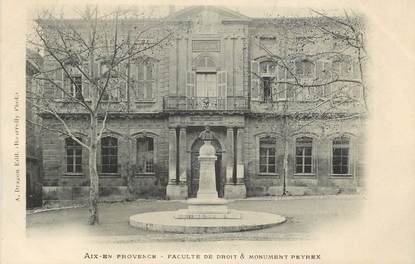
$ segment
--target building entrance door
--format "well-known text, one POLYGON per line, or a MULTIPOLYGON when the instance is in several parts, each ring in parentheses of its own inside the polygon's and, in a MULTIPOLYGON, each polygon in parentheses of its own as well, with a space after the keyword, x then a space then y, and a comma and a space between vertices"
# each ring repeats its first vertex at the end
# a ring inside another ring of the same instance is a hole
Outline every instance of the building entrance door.
MULTIPOLYGON (((198 158, 199 156, 199 150, 203 143, 201 139, 197 138, 193 144, 191 150, 191 170, 190 181, 188 181, 188 198, 195 198, 199 187, 200 165, 198 158)), ((222 168, 221 170, 222 164, 222 149, 219 142, 215 139, 213 139, 212 144, 215 147, 217 159, 215 163, 216 184, 216 188, 219 197, 224 197, 224 189, 225 181, 224 176, 223 178, 221 174, 222 168)))

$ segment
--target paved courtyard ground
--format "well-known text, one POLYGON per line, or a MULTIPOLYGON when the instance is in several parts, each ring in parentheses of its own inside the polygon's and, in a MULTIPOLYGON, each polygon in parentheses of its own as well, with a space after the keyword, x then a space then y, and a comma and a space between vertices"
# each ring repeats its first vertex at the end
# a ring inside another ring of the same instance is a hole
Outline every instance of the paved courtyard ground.
POLYGON ((332 196, 269 198, 238 200, 230 202, 229 207, 233 209, 274 213, 287 217, 287 222, 267 229, 234 233, 216 234, 183 234, 161 233, 139 230, 128 225, 129 216, 139 213, 154 211, 168 211, 186 208, 186 204, 181 201, 141 200, 130 202, 100 204, 100 225, 90 226, 87 223, 89 213, 87 208, 76 208, 42 212, 27 215, 27 237, 62 237, 62 233, 71 236, 91 237, 101 240, 109 239, 113 242, 149 242, 196 241, 253 240, 257 241, 278 240, 302 240, 310 238, 320 228, 334 226, 356 220, 360 215, 364 197, 356 195, 332 196))

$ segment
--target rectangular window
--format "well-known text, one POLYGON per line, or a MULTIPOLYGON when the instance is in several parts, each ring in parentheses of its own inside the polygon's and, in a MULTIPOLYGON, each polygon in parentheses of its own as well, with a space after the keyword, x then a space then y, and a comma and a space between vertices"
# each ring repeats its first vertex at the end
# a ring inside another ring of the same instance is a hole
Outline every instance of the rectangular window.
POLYGON ((349 139, 345 137, 338 137, 333 140, 332 155, 332 173, 335 174, 349 174, 349 139))
POLYGON ((126 89, 126 84, 125 79, 127 78, 126 73, 126 69, 125 65, 121 64, 113 66, 114 67, 110 70, 110 62, 106 61, 100 64, 100 70, 101 78, 99 82, 102 88, 106 85, 106 89, 102 96, 102 101, 107 101, 116 102, 120 100, 122 94, 124 94, 124 89, 126 89), (107 80, 110 71, 110 74, 107 84, 107 80))
POLYGON ((138 71, 132 75, 137 75, 137 84, 135 89, 136 91, 136 98, 139 100, 151 100, 154 98, 153 89, 155 81, 154 78, 154 64, 148 62, 146 63, 139 63, 135 69, 138 71))
MULTIPOLYGON (((66 138, 65 141, 66 163, 66 172, 69 173, 82 173, 82 146, 77 142, 71 138, 66 138)), ((82 140, 78 138, 76 138, 80 141, 82 140)))
POLYGON ((295 169, 295 173, 302 174, 312 173, 313 171, 312 144, 312 139, 307 137, 303 137, 296 140, 296 148, 295 169))
POLYGON ((292 84, 296 82, 293 78, 293 76, 286 67, 289 67, 288 66, 288 65, 285 67, 281 67, 283 66, 278 67, 277 75, 278 81, 283 83, 278 83, 277 88, 277 95, 276 99, 279 100, 293 100, 296 95, 295 86, 292 84))
POLYGON ((259 158, 259 172, 262 173, 276 173, 276 142, 275 138, 269 137, 264 138, 260 139, 259 158))
POLYGON ((137 172, 140 173, 154 173, 154 142, 153 138, 148 137, 144 137, 142 138, 138 138, 137 141, 137 172))
MULTIPOLYGON (((69 67, 65 70, 71 75, 69 77, 63 70, 63 88, 67 94, 78 99, 82 98, 83 89, 82 74, 77 68, 69 67)), ((65 97, 64 93, 63 95, 62 93, 63 97, 65 97)))

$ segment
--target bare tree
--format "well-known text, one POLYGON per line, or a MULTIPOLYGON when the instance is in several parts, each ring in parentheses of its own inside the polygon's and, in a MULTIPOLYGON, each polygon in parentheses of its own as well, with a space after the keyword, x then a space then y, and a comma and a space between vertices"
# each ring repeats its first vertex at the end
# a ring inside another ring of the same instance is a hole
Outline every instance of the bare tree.
POLYGON ((131 83, 129 66, 132 59, 139 59, 144 60, 150 54, 162 49, 174 34, 174 30, 161 20, 157 21, 144 16, 139 10, 124 10, 120 8, 112 12, 102 13, 95 7, 90 6, 82 10, 74 10, 77 18, 73 19, 64 18, 63 14, 55 15, 51 10, 42 10, 35 22, 33 37, 28 37, 28 44, 39 48, 44 56, 44 64, 40 72, 35 77, 42 85, 44 91, 28 93, 28 100, 32 100, 34 108, 40 113, 56 120, 58 125, 35 123, 43 129, 65 135, 87 150, 88 157, 90 181, 89 210, 90 214, 89 221, 91 225, 99 223, 98 207, 99 189, 99 180, 97 168, 97 147, 103 134, 107 130, 106 123, 112 111, 128 111, 129 87, 131 83), (86 142, 77 137, 67 118, 71 113, 87 119, 89 124, 86 128, 87 133, 86 142), (116 106, 111 103, 112 99, 121 97, 125 98, 116 106), (126 85, 128 89, 120 89, 126 85))
MULTIPOLYGON (((317 17, 309 18, 298 29, 309 31, 284 35, 284 44, 286 48, 278 51, 271 47, 259 42, 259 48, 266 54, 261 58, 262 66, 257 61, 251 68, 252 77, 258 80, 258 96, 267 106, 267 110, 281 123, 272 130, 278 131, 284 143, 283 170, 283 194, 286 194, 286 182, 288 170, 289 139, 295 134, 302 131, 309 126, 318 124, 323 127, 328 123, 339 122, 343 120, 363 117, 368 113, 367 96, 368 92, 365 80, 365 67, 367 60, 367 56, 365 48, 365 35, 364 20, 356 15, 351 17, 346 10, 343 17, 332 17, 318 11, 311 10, 317 17), (261 71, 266 73, 265 78, 261 71)), ((281 26, 283 18, 277 18, 271 22, 275 27, 281 26)), ((295 23, 295 19, 291 19, 290 23, 295 23)))

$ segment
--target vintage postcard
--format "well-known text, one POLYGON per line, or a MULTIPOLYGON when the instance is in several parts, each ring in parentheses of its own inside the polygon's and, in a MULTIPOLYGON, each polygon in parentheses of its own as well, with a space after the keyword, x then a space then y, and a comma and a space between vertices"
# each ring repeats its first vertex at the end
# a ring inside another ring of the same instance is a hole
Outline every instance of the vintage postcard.
POLYGON ((415 263, 414 185, 415 165, 414 139, 415 55, 414 4, 409 1, 395 2, 264 1, 253 3, 246 1, 142 1, 119 1, 38 1, 1 3, 1 187, 1 263, 311 263, 415 263))

